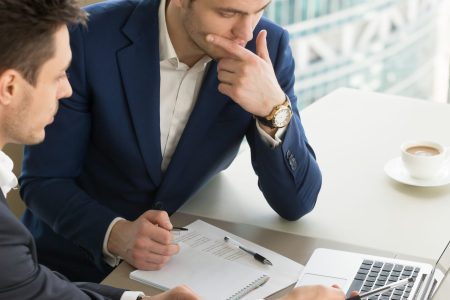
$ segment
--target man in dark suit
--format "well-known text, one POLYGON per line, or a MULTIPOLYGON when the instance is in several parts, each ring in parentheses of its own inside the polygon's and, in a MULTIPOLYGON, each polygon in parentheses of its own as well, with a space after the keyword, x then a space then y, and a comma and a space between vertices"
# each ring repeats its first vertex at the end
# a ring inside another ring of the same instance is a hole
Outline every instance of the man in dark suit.
MULTIPOLYGON (((69 35, 66 23, 85 23, 86 15, 77 5, 76 0, 0 0, 0 150, 8 143, 33 144, 41 142, 45 136, 44 127, 51 123, 57 110, 59 99, 70 96, 72 91, 66 76, 66 70, 70 64, 71 54, 69 43, 69 35)), ((17 185, 17 180, 12 172, 13 162, 1 150, 0 153, 0 299, 11 300, 17 299, 50 300, 77 299, 104 299, 125 300, 150 299, 139 292, 133 292, 93 283, 72 283, 63 276, 38 263, 35 243, 31 234, 19 220, 12 214, 7 205, 5 197, 9 190, 17 185)), ((199 299, 188 288, 180 287, 151 298, 163 300, 172 299, 199 299)))
POLYGON ((295 221, 313 209, 321 184, 321 175, 312 149, 308 143, 300 120, 294 89, 294 64, 286 31, 261 16, 269 0, 240 1, 234 0, 120 0, 101 3, 89 7, 90 18, 88 29, 78 28, 71 33, 73 60, 69 73, 74 92, 71 98, 62 102, 54 124, 48 127, 46 140, 43 144, 26 148, 20 192, 28 207, 22 219, 36 239, 39 256, 42 262, 74 280, 100 281, 122 258, 139 269, 149 270, 161 268, 178 250, 178 245, 172 245, 170 215, 212 177, 229 166, 235 157, 245 136, 250 146, 253 167, 259 178, 258 184, 268 203, 282 218, 295 221))

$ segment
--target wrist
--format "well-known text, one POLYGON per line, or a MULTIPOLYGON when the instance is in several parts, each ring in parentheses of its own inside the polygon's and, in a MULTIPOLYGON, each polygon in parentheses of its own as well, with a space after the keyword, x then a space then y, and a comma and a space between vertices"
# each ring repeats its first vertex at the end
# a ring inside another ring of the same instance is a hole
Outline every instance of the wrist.
POLYGON ((117 221, 113 226, 110 233, 107 244, 107 249, 112 255, 117 256, 122 256, 123 258, 122 252, 123 254, 126 250, 124 247, 127 245, 126 240, 126 234, 122 234, 125 230, 125 228, 130 222, 124 219, 120 219, 122 220, 117 221))

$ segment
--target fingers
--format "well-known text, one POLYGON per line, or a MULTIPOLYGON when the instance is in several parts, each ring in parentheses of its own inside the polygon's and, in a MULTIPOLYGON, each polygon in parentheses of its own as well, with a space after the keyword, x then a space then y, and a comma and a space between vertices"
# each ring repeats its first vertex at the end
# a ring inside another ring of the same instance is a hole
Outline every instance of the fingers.
POLYGON ((222 71, 226 71, 234 73, 236 73, 238 70, 242 65, 242 63, 238 60, 231 58, 223 58, 218 62, 217 67, 218 72, 222 71))
POLYGON ((193 290, 188 287, 183 285, 184 286, 179 286, 172 289, 172 294, 173 298, 170 299, 179 300, 199 300, 200 298, 200 296, 193 291, 193 290))
POLYGON ((351 297, 354 297, 359 295, 358 291, 352 291, 351 293, 351 297))
POLYGON ((218 72, 218 78, 221 83, 225 83, 231 85, 236 77, 237 76, 233 73, 226 71, 222 71, 218 72))
POLYGON ((332 287, 337 289, 341 289, 341 287, 337 284, 333 284, 332 287))
POLYGON ((149 270, 158 270, 174 255, 179 252, 179 245, 173 243, 172 233, 170 231, 173 227, 167 213, 163 211, 156 211, 150 210, 141 215, 139 218, 132 222, 129 221, 118 223, 113 227, 114 235, 120 237, 115 244, 118 244, 124 250, 116 253, 138 269, 149 270))
POLYGON ((159 269, 168 262, 171 257, 179 252, 179 245, 175 244, 172 244, 172 236, 170 232, 165 229, 154 225, 145 220, 144 220, 136 234, 133 241, 129 246, 125 258, 129 262, 138 269, 147 270, 155 270, 159 269))
MULTIPOLYGON (((230 56, 241 60, 246 60, 250 58, 253 53, 244 47, 229 39, 216 35, 212 34, 208 34, 206 38, 208 42, 230 54, 230 56)), ((261 58, 270 64, 271 62, 267 45, 267 30, 261 30, 258 35, 256 41, 256 54, 261 58)))
POLYGON ((213 34, 208 34, 206 37, 207 42, 208 42, 217 47, 220 48, 229 54, 233 57, 238 59, 245 60, 254 54, 248 50, 244 47, 229 39, 213 34))
POLYGON ((151 223, 159 226, 167 230, 172 230, 173 226, 170 221, 169 217, 166 211, 150 210, 148 210, 141 216, 151 223))
POLYGON ((218 91, 223 94, 233 99, 237 99, 237 97, 235 95, 235 91, 232 85, 227 83, 220 83, 218 86, 218 91))
POLYGON ((256 41, 256 54, 261 58, 266 61, 266 62, 271 63, 271 61, 268 50, 267 45, 267 31, 265 30, 261 30, 258 35, 256 41))

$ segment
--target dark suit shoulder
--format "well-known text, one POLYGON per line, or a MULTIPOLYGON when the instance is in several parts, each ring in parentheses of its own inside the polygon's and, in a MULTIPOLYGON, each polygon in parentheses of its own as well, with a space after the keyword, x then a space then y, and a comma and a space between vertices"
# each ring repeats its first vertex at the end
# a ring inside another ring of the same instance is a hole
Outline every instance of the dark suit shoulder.
POLYGON ((159 0, 115 0, 111 1, 106 1, 97 3, 86 7, 85 9, 89 14, 88 29, 93 26, 95 27, 102 26, 114 26, 109 28, 112 30, 116 27, 122 27, 136 11, 141 11, 146 13, 150 18, 150 11, 155 9, 157 10, 159 6, 159 0))
POLYGON ((258 35, 261 30, 267 30, 267 43, 270 56, 274 63, 280 49, 280 44, 282 45, 283 51, 288 45, 289 39, 289 35, 287 31, 279 25, 268 19, 263 16, 253 31, 253 39, 248 43, 246 47, 251 51, 255 53, 256 51, 256 39, 258 35))
POLYGON ((258 32, 263 29, 266 29, 271 35, 278 36, 282 35, 286 30, 284 28, 265 17, 262 17, 260 21, 255 28, 255 34, 257 35, 258 32))
POLYGON ((84 8, 89 14, 89 20, 95 19, 104 15, 116 16, 127 15, 137 7, 141 1, 139 0, 112 0, 110 1, 103 1, 93 4, 89 5, 84 8))

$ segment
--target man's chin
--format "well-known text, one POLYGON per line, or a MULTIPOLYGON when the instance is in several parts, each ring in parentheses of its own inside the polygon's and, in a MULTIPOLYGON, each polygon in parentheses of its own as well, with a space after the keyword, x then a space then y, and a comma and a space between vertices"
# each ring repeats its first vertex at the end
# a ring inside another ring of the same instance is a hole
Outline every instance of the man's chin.
POLYGON ((37 135, 36 135, 28 137, 24 144, 29 145, 34 145, 39 144, 43 142, 45 138, 45 132, 42 133, 37 135))

